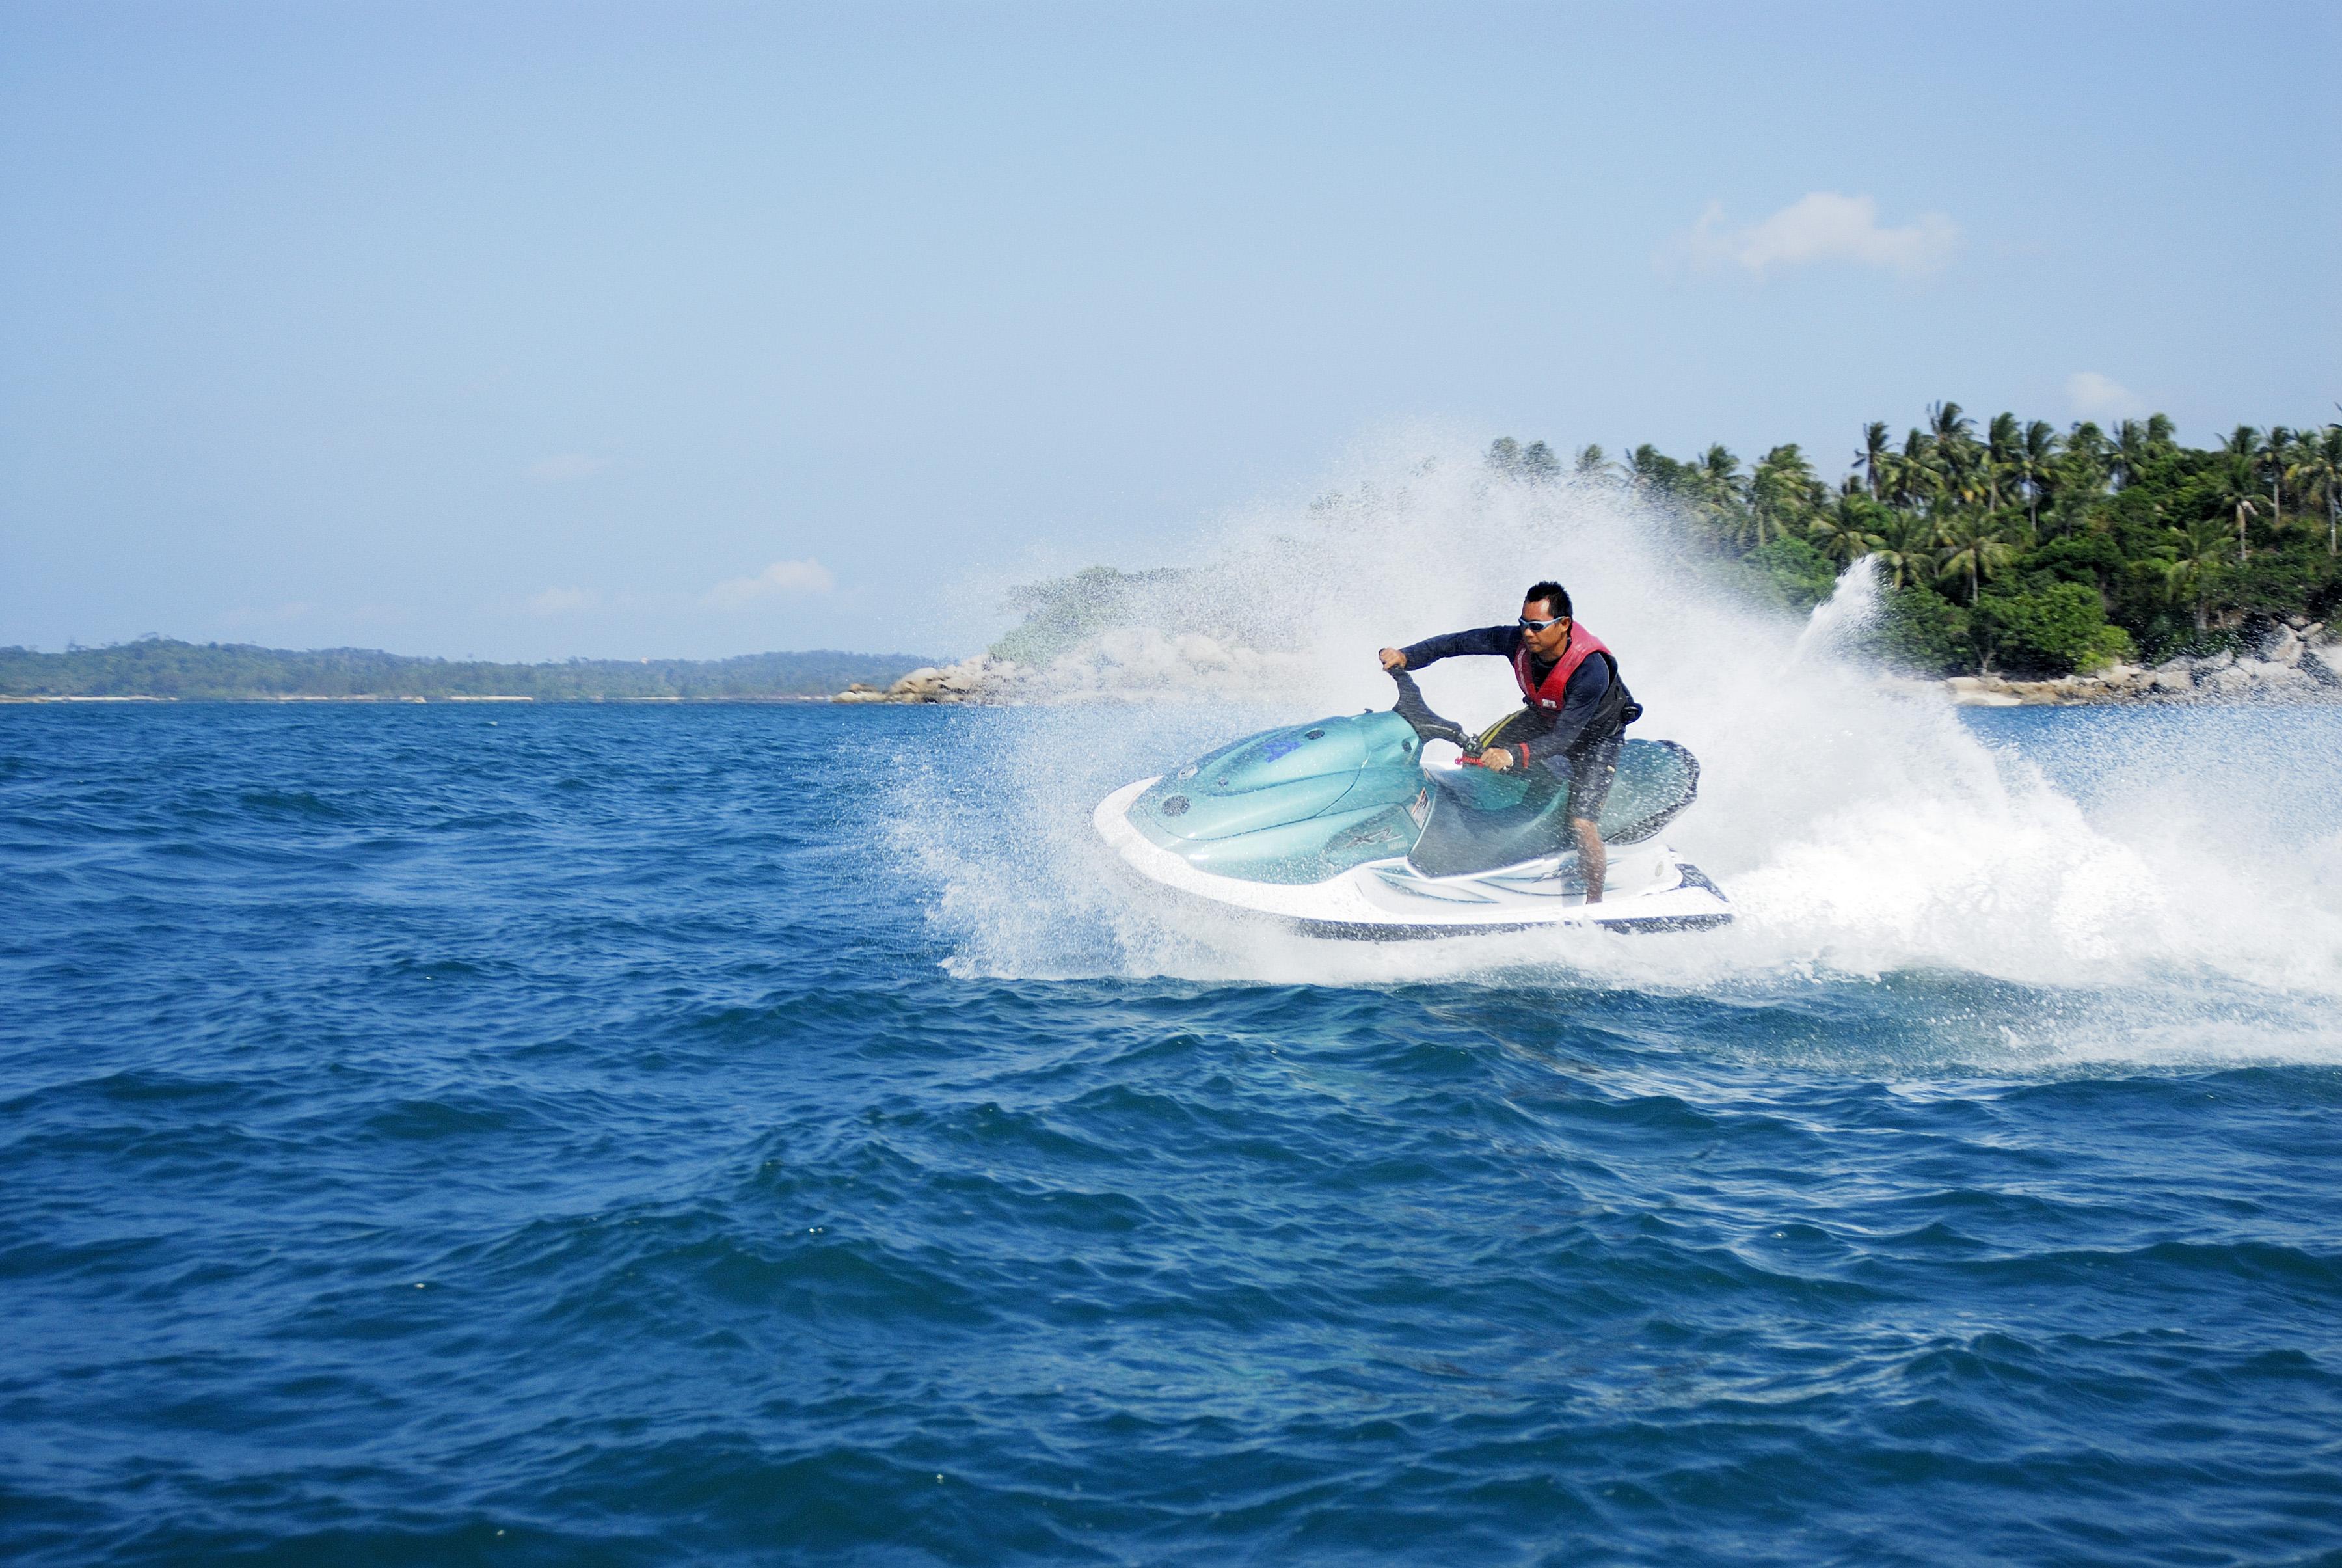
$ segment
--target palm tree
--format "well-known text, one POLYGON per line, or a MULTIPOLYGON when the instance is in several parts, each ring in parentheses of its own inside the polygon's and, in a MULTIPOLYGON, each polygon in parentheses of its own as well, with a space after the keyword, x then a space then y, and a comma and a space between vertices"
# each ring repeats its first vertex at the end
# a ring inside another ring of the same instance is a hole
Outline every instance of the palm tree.
POLYGON ((1720 443, 1711 445, 1690 467, 1686 482, 1704 509, 1719 521, 1731 518, 1746 501, 1746 481, 1740 472, 1738 457, 1720 443))
POLYGON ((1992 577, 2011 559, 2013 552, 1991 516, 1973 510, 1962 510, 1945 519, 1937 532, 1940 548, 1937 558, 1938 578, 1964 575, 1967 580, 1969 603, 1974 603, 1982 579, 1992 577))
POLYGON ((1789 443, 1772 448, 1756 468, 1749 484, 1756 545, 1763 547, 1768 524, 1777 537, 1784 537, 1818 507, 1826 492, 1797 443, 1789 443))
POLYGON ((2219 576, 2227 546, 2226 527, 2218 518, 2200 518, 2191 521, 2186 528, 2171 528, 2167 530, 2171 541, 2163 553, 2162 568, 2167 596, 2175 599, 2185 597, 2192 600, 2194 627, 2200 632, 2208 629, 2207 605, 2209 590, 2219 576))
POLYGON ((1936 531, 1926 518, 1906 511, 1887 511, 1872 553, 1896 588, 1921 581, 1933 568, 1932 548, 1936 531))
POLYGON ((1854 465, 1865 471, 1867 492, 1874 501, 1879 498, 1881 464, 1891 460, 1891 444, 1887 423, 1876 420, 1864 427, 1863 445, 1854 455, 1854 465))
POLYGON ((2017 474, 2027 495, 2028 528, 2038 536, 2037 509, 2044 485, 2054 475, 2053 462, 2060 445, 2053 427, 2047 421, 2035 420, 2026 427, 2016 461, 2017 474))
POLYGON ((1899 507, 1923 509, 1940 487, 1934 438, 1919 428, 1909 429, 1901 451, 1889 463, 1889 498, 1899 507))
POLYGON ((2342 535, 2342 425, 2327 424, 2313 436, 2306 433, 2295 451, 2295 459, 2287 466, 2286 477, 2295 485, 2297 496, 2306 505, 2321 498, 2329 515, 2329 558, 2337 556, 2337 535, 2342 535))
POLYGON ((2108 482, 2110 445, 2103 431, 2094 423, 2086 420, 2074 423, 2063 442, 2063 453, 2058 461, 2054 487, 2060 494, 2078 499, 2102 493, 2108 482))
POLYGON ((1608 480, 1616 477, 1616 466, 1608 459, 1604 448, 1598 444, 1589 444, 1576 450, 1574 460, 1574 472, 1581 478, 1591 480, 1608 480))
POLYGON ((1857 491, 1839 497, 1832 506, 1817 513, 1807 524, 1807 537, 1823 555, 1847 565, 1880 548, 1884 540, 1877 531, 1884 509, 1857 491))
POLYGON ((1652 492, 1663 493, 1671 487, 1671 480, 1675 477, 1672 462, 1653 445, 1645 443, 1634 448, 1627 456, 1626 467, 1629 481, 1636 488, 1652 492))
POLYGON ((2013 413, 2004 412, 1994 417, 1988 425, 1985 448, 1987 486, 1989 503, 1996 511, 1999 506, 1998 484, 2001 472, 2016 467, 2021 454, 2021 441, 2018 420, 2013 413))
POLYGON ((2251 442, 2246 438, 2256 434, 2247 427, 2240 427, 2226 448, 2229 459, 2220 474, 2221 491, 2217 503, 2221 511, 2233 516, 2239 565, 2249 561, 2247 523, 2260 509, 2262 504, 2257 495, 2257 479, 2250 457, 2251 442))
POLYGON ((2271 528, 2281 529, 2284 526, 2281 507, 2281 487, 2295 433, 2282 426, 2272 425, 2251 455, 2268 478, 2270 491, 2271 528))
POLYGON ((1529 444, 1520 454, 1519 469, 1521 477, 1533 483, 1547 482, 1558 477, 1560 471, 1559 461, 1546 442, 1541 439, 1529 444))
POLYGON ((2127 418, 2117 427, 2110 455, 2113 476, 2118 487, 2127 487, 2139 478, 2155 447, 2150 423, 2127 418))
POLYGON ((1968 443, 1972 438, 1973 420, 1967 417, 1958 404, 1948 400, 1929 406, 1929 432, 1938 447, 1957 446, 1968 443))

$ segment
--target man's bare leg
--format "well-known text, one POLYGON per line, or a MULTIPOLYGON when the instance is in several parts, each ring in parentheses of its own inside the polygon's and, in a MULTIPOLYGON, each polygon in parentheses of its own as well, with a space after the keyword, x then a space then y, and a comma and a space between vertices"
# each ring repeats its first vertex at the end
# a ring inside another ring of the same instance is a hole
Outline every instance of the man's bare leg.
POLYGON ((1596 822, 1581 819, 1574 819, 1571 823, 1578 843, 1581 875, 1586 884, 1586 903, 1596 904, 1602 901, 1606 862, 1606 852, 1596 822))

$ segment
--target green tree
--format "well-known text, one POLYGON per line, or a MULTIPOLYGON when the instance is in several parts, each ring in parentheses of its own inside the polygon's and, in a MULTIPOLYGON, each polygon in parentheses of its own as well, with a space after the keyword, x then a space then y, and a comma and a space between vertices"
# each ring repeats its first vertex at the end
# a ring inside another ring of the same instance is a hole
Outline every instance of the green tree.
POLYGON ((1996 511, 2000 506, 1999 486, 2001 476, 2017 470, 2023 450, 2021 427, 2016 416, 2008 411, 1994 416, 1989 423, 1984 451, 1987 501, 1996 511))
POLYGON ((1577 449, 1574 458, 1574 471, 1580 478, 1606 481, 1616 477, 1616 466, 1608 459, 1604 448, 1598 444, 1589 444, 1577 449))
POLYGON ((2279 425, 2271 425, 2251 455, 2268 485, 2272 530, 2284 528, 2281 486, 2290 457, 2295 433, 2279 425))
POLYGON ((1824 557, 1846 565, 1880 548, 1884 541, 1878 530, 1892 514, 1859 491, 1839 497, 1828 507, 1817 512, 1807 523, 1807 538, 1824 557))
POLYGON ((1807 520, 1822 504, 1827 493, 1796 442, 1771 448, 1758 465, 1749 482, 1750 514, 1756 546, 1766 544, 1768 528, 1774 538, 1784 538, 1802 529, 1807 520))
POLYGON ((2056 473, 2054 463, 2061 446, 2053 427, 2046 421, 2036 420, 2026 426, 2015 461, 2017 477, 2027 495, 2028 529, 2038 538, 2038 506, 2044 488, 2056 473))
POLYGON ((1888 470, 1888 498, 1898 507, 1923 511, 1931 508, 1942 489, 1941 474, 1935 440, 1923 429, 1909 429, 1901 449, 1895 455, 1888 470))
POLYGON ((2095 590, 2078 583, 2054 583, 2037 590, 2019 593, 1988 593, 1977 599, 1972 610, 1972 631, 1985 649, 1987 659, 2021 671, 2054 674, 2095 668, 2133 651, 2128 634, 2107 622, 2103 604, 2095 590))
POLYGON ((2159 563, 2167 597, 2191 604, 2194 628, 2200 633, 2208 629, 2208 602, 2221 574, 2227 543, 2226 525, 2219 518, 2197 518, 2183 528, 2167 528, 2169 538, 2159 563))
POLYGON ((1893 449, 1887 422, 1875 421, 1864 426, 1862 447, 1854 454, 1854 465, 1864 472, 1867 493, 1873 500, 1880 499, 1880 482, 1882 467, 1891 461, 1893 449))
POLYGON ((1937 578, 1966 577, 1970 604, 1974 603, 1983 580, 1994 577, 2010 561, 2014 552, 1992 517, 1974 510, 1963 510, 1946 518, 1938 527, 1937 578))
POLYGON ((2226 448, 2227 459, 2217 471, 2217 503, 2223 517, 2233 518, 2239 565, 2250 560, 2248 523, 2260 510, 2261 503, 2257 494, 2257 477, 2253 468, 2248 437, 2257 434, 2242 426, 2230 442, 2243 441, 2247 450, 2239 452, 2233 444, 2226 448))
POLYGON ((1916 585, 1891 588, 1885 596, 1873 636, 1877 652, 1890 664, 1922 675, 1949 674, 1966 666, 1971 658, 1968 614, 1928 588, 1916 585))
POLYGON ((2144 473, 2156 449, 2152 423, 2127 418, 2119 425, 2108 457, 2113 479, 2118 487, 2127 487, 2137 481, 2144 473))
POLYGON ((1652 444, 1643 443, 1627 455, 1626 467, 1628 479, 1635 488, 1655 496, 1673 496, 1682 487, 1683 466, 1668 457, 1652 444))
POLYGON ((1879 539, 1871 550, 1894 587, 1898 588, 1925 583, 1933 575, 1935 528, 1927 518, 1907 511, 1890 509, 1878 531, 1879 539))
POLYGON ((2305 433, 2286 472, 2304 505, 2317 506, 2321 500, 2329 518, 2328 558, 2332 558, 2342 553, 2342 425, 2327 424, 2313 434, 2305 433))
POLYGON ((1795 613, 1806 613, 1830 596, 1837 575, 1831 563, 1804 539, 1786 535, 1750 551, 1737 565, 1751 575, 1760 594, 1795 613))
POLYGON ((1745 534, 1747 483, 1736 455, 1721 444, 1713 444, 1690 465, 1667 464, 1679 494, 1690 502, 1694 514, 1717 540, 1736 541, 1745 534))
POLYGON ((1928 432, 1937 448, 1957 447, 1971 444, 1974 422, 1957 402, 1947 400, 1930 406, 1928 432))

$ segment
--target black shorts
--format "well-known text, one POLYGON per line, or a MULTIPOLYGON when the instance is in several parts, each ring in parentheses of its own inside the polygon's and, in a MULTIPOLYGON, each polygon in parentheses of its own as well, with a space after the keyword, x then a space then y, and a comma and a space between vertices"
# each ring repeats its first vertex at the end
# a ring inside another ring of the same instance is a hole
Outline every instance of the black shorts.
POLYGON ((1615 729, 1606 738, 1580 751, 1566 752, 1548 764, 1559 771, 1566 769, 1572 796, 1567 809, 1571 819, 1596 821, 1612 789, 1624 731, 1615 729))
MULTIPOLYGON (((1566 811, 1572 819, 1597 820, 1612 787, 1625 729, 1616 726, 1605 739, 1547 759, 1541 763, 1557 779, 1567 783, 1573 794, 1566 811)), ((1514 746, 1545 731, 1543 716, 1525 709, 1507 716, 1483 736, 1484 744, 1514 746)))

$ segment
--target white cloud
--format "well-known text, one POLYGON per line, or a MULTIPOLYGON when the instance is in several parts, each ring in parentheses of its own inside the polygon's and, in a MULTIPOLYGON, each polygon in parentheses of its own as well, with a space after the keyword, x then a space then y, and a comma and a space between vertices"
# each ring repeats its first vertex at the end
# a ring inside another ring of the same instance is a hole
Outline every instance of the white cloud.
POLYGON ((836 586, 834 574, 816 559, 810 558, 776 561, 754 576, 734 578, 716 585, 706 596, 707 602, 724 608, 739 608, 770 597, 827 593, 836 586))
POLYGON ((535 613, 548 615, 584 611, 597 608, 600 602, 599 595, 591 588, 555 587, 549 588, 527 598, 527 606, 535 613))
POLYGON ((1908 276, 1920 276, 1941 268, 1958 247, 1960 227, 1942 213, 1924 214, 1908 226, 1881 227, 1876 201, 1868 196, 1850 196, 1832 192, 1812 192, 1751 226, 1728 227, 1721 203, 1711 203, 1691 230, 1678 238, 1672 249, 1698 266, 1737 266, 1762 277, 1774 269, 1831 262, 1884 268, 1908 276))
POLYGON ((2083 417, 2094 419, 2116 419, 2139 417, 2147 412, 2145 400, 2112 378, 2097 371, 2080 371, 2068 377, 2066 386, 2067 396, 2074 412, 2083 417))
POLYGON ((545 457, 529 466, 526 475, 537 483, 565 483, 588 477, 608 467, 607 461, 582 453, 569 453, 545 457))

